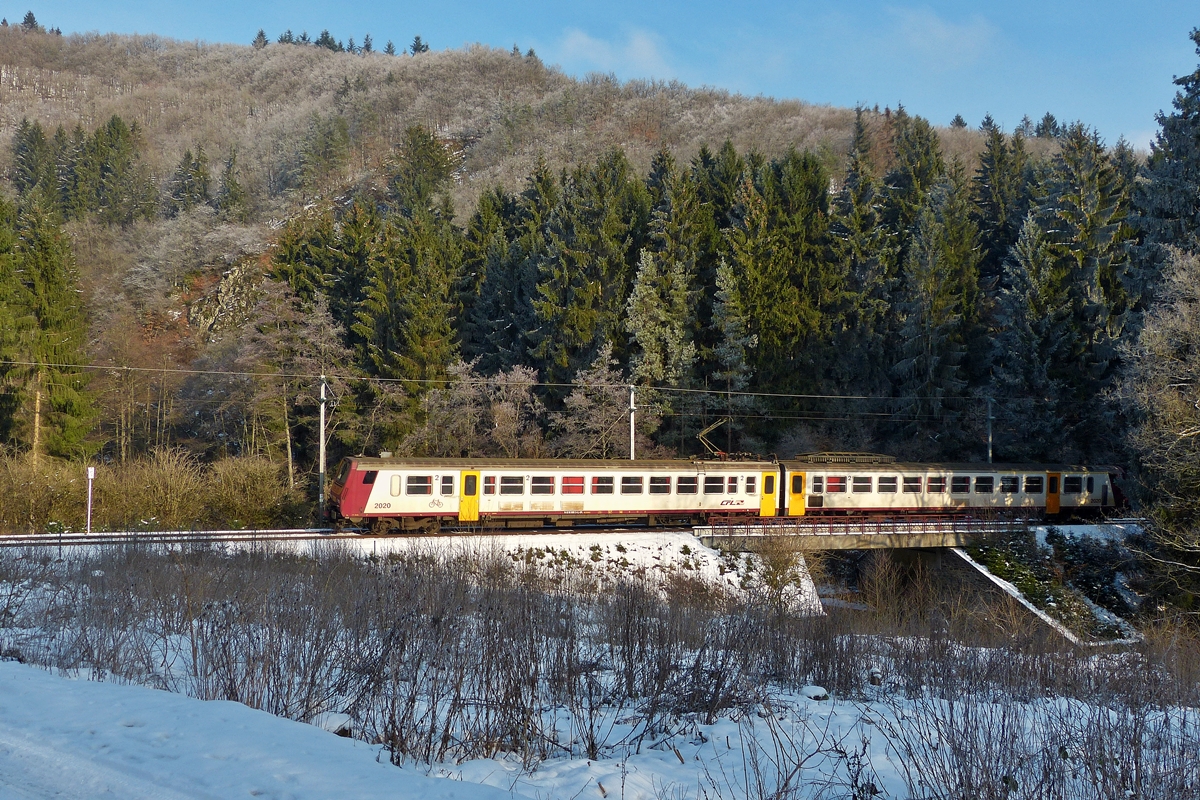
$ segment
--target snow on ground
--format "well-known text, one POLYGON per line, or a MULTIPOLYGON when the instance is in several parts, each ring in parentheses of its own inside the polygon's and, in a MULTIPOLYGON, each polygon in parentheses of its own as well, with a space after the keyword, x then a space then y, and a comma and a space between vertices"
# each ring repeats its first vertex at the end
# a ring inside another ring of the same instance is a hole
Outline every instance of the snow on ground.
MULTIPOLYGON (((547 760, 530 772, 516 759, 480 760, 425 769, 393 766, 380 747, 334 735, 315 726, 287 720, 236 703, 199 700, 150 688, 68 678, 16 662, 0 662, 0 800, 23 798, 119 798, 123 800, 252 797, 286 800, 317 798, 476 800, 622 797, 628 800, 704 796, 700 790, 720 786, 719 796, 745 796, 755 777, 747 772, 741 734, 746 730, 769 751, 775 747, 761 715, 747 715, 739 722, 724 717, 712 725, 694 725, 662 749, 629 749, 599 760, 563 757, 547 760)), ((808 698, 824 696, 816 686, 789 697, 778 724, 799 743, 825 737, 859 741, 865 726, 860 706, 808 698)), ((809 764, 805 782, 841 782, 837 763, 818 757, 809 764)), ((898 792, 902 786, 879 741, 872 746, 876 770, 889 778, 880 784, 898 792)), ((623 727, 618 719, 609 731, 620 736, 623 727)))
POLYGON ((1043 547, 1048 547, 1046 536, 1051 528, 1057 529, 1060 533, 1069 538, 1088 538, 1120 544, 1129 538, 1142 533, 1142 525, 1137 522, 1108 522, 1104 523, 1084 524, 1039 525, 1033 527, 1038 544, 1043 547))
POLYGON ((296 800, 336 798, 431 798, 465 800, 487 800, 510 797, 510 793, 483 786, 433 778, 392 766, 378 748, 231 702, 202 701, 150 688, 63 678, 32 666, 0 661, 0 800, 23 798, 120 798, 124 800, 251 797, 296 800))
MULTIPOLYGON (((620 578, 641 577, 656 586, 678 579, 694 579, 738 594, 755 585, 760 565, 756 558, 722 553, 702 545, 690 532, 630 530, 607 533, 582 531, 573 533, 511 533, 492 536, 408 536, 400 537, 344 536, 316 542, 270 543, 270 547, 287 547, 319 553, 323 547, 336 547, 365 556, 383 558, 393 554, 438 552, 448 555, 471 554, 482 556, 504 554, 515 562, 535 566, 548 575, 590 578, 603 585, 615 583, 620 578)), ((821 603, 801 556, 797 558, 790 602, 793 613, 822 613, 821 603)))

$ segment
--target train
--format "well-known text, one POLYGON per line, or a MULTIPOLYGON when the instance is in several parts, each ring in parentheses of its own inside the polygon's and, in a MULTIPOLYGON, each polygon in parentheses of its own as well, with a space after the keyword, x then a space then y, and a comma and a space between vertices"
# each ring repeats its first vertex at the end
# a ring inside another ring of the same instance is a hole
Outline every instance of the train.
POLYGON ((707 524, 715 521, 789 521, 817 517, 898 518, 925 515, 976 517, 1004 515, 1047 520, 1104 516, 1126 506, 1115 468, 1073 465, 901 462, 890 456, 853 453, 807 453, 788 459, 721 460, 717 459, 631 460, 353 457, 344 459, 331 483, 327 513, 332 521, 375 531, 435 531, 445 528, 509 529, 624 524, 671 526, 707 524))

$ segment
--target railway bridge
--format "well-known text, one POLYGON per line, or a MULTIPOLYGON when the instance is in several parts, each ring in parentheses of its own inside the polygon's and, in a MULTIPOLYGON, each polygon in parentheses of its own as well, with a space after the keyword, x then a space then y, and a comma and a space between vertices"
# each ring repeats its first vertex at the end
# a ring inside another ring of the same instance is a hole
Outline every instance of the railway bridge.
POLYGON ((820 517, 755 519, 751 521, 715 520, 708 525, 694 528, 694 534, 706 546, 727 550, 752 552, 769 542, 774 545, 784 542, 802 550, 850 550, 958 548, 976 543, 988 537, 1002 536, 1021 531, 1028 525, 1027 521, 1014 519, 981 519, 958 516, 926 516, 899 518, 858 518, 828 516, 820 517))

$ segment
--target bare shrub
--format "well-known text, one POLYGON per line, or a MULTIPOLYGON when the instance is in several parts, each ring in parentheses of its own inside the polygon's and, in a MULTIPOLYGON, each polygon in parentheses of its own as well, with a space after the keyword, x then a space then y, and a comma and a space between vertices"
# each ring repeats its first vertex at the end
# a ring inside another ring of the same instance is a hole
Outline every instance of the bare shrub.
POLYGON ((84 528, 86 488, 83 466, 42 456, 36 463, 26 454, 18 455, 0 454, 0 526, 0 530, 19 531, 32 533, 45 531, 53 527, 70 530, 78 530, 84 528))
POLYGON ((200 527, 204 516, 203 477, 199 463, 184 450, 172 448, 157 448, 148 459, 132 461, 115 468, 98 470, 95 489, 96 525, 113 530, 186 530, 200 527))
POLYGON ((222 459, 209 466, 204 473, 205 492, 204 515, 209 524, 219 528, 236 528, 259 529, 290 526, 302 521, 305 517, 302 497, 298 491, 289 489, 283 468, 262 457, 232 457, 222 459))

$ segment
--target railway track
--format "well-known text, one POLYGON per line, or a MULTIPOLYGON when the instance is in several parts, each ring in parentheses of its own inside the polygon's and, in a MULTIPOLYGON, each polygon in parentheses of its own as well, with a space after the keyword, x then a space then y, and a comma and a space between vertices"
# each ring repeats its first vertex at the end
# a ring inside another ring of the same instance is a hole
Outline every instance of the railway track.
MULTIPOLYGON (((604 534, 648 531, 644 526, 598 526, 594 528, 581 526, 572 528, 484 529, 476 527, 444 530, 438 533, 402 532, 374 536, 364 529, 309 528, 250 530, 81 532, 25 534, 0 534, 0 548, 130 545, 168 545, 321 541, 348 541, 379 538, 440 538, 460 536, 548 535, 571 534, 604 534)), ((705 526, 652 529, 666 533, 689 532, 702 539, 717 537, 759 538, 774 537, 814 537, 826 539, 844 536, 848 539, 869 535, 955 534, 981 536, 1013 530, 1014 521, 943 519, 903 520, 863 520, 828 518, 776 519, 759 523, 717 524, 705 526)), ((1141 518, 1106 519, 1104 525, 1141 525, 1147 521, 1141 518)))

